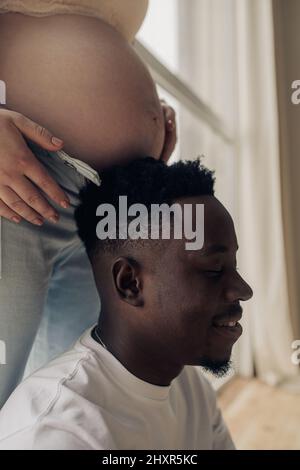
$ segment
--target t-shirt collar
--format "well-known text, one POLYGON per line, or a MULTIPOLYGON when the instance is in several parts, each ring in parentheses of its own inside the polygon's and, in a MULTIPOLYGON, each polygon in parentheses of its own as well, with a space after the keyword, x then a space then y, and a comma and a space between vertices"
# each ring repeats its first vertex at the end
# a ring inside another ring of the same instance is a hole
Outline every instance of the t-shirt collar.
POLYGON ((106 371, 114 380, 117 383, 127 391, 145 398, 156 400, 167 400, 172 384, 168 386, 158 386, 142 380, 134 375, 124 367, 122 363, 100 344, 96 341, 95 341, 91 335, 92 331, 95 327, 95 325, 85 332, 79 340, 80 344, 93 351, 101 362, 102 366, 106 369, 106 371))

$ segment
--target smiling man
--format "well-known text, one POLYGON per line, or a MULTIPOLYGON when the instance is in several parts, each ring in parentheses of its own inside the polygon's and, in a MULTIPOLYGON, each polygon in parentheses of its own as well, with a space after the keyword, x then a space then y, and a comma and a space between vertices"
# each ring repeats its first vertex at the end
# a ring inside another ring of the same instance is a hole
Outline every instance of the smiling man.
POLYGON ((168 167, 161 162, 148 158, 103 171, 101 188, 90 185, 82 192, 82 204, 76 211, 79 233, 86 247, 92 266, 102 305, 98 324, 83 334, 72 349, 32 375, 18 387, 0 413, 0 449, 233 449, 234 445, 217 407, 213 390, 197 366, 201 366, 221 376, 229 370, 232 346, 243 331, 239 323, 242 313, 240 302, 251 298, 252 290, 238 273, 236 266, 237 239, 232 218, 224 207, 214 196, 212 173, 196 162, 181 162, 168 167), (128 205, 139 203, 149 208, 153 204, 191 204, 196 211, 197 205, 204 205, 204 246, 198 250, 186 250, 186 239, 112 239, 100 240, 95 233, 99 218, 96 214, 99 204, 112 204, 117 210, 120 195, 127 196, 128 205))

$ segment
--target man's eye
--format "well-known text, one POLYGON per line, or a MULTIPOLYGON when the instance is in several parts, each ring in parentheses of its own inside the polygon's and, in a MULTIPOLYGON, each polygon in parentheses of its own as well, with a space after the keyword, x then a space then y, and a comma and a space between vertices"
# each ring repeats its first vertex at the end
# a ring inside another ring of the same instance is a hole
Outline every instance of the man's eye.
POLYGON ((205 273, 208 277, 212 277, 215 278, 220 277, 223 273, 223 269, 219 270, 206 270, 205 273))

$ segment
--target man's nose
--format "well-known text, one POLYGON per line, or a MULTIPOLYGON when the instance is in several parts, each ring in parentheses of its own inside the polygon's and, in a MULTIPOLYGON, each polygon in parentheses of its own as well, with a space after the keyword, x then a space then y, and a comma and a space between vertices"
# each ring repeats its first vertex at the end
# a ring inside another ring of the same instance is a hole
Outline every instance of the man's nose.
POLYGON ((236 272, 236 275, 232 279, 230 283, 227 288, 226 294, 227 300, 230 302, 241 301, 246 301, 252 298, 253 294, 253 292, 251 288, 247 282, 236 272))

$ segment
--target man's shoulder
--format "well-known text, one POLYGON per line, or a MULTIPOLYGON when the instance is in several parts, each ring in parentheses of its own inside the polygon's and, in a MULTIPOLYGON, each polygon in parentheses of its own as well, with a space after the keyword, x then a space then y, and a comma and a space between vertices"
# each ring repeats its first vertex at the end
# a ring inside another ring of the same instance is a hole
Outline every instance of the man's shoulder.
POLYGON ((81 381, 80 376, 85 364, 94 359, 92 353, 87 350, 83 350, 71 349, 35 372, 23 381, 14 391, 0 412, 0 441, 15 433, 17 433, 34 426, 52 411, 59 401, 64 401, 63 395, 67 394, 69 398, 76 391, 76 383, 81 381))

